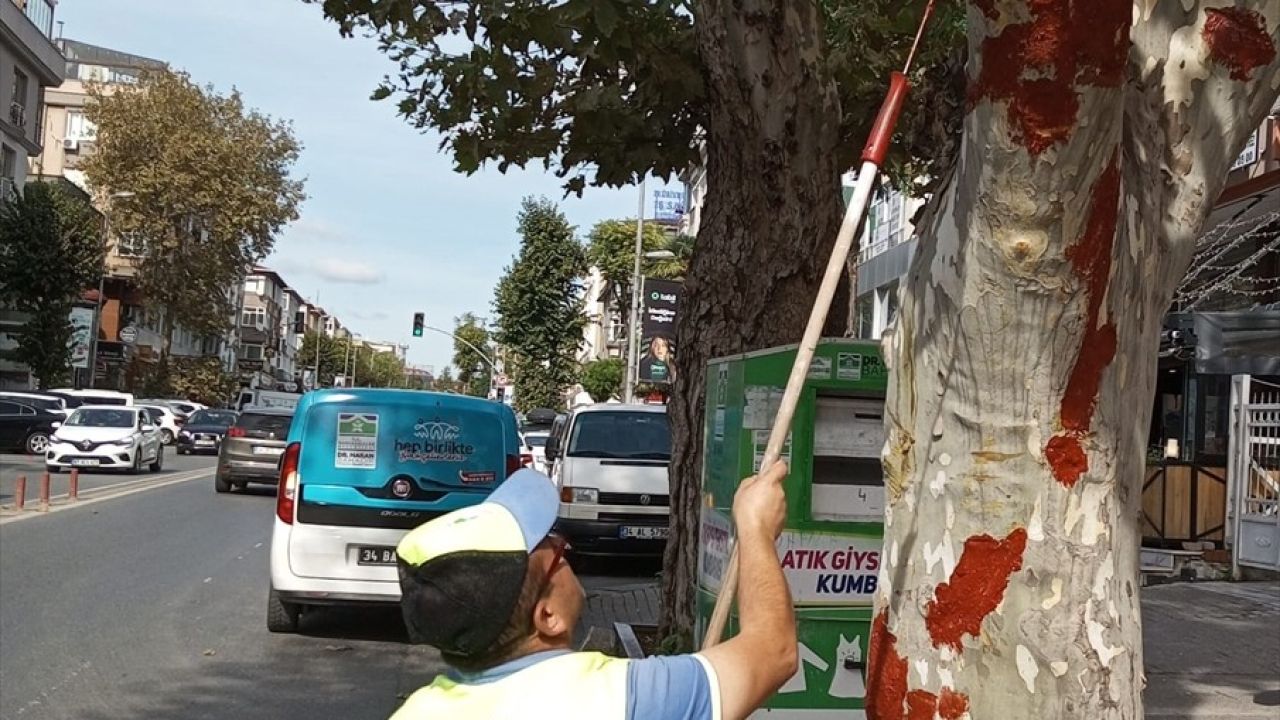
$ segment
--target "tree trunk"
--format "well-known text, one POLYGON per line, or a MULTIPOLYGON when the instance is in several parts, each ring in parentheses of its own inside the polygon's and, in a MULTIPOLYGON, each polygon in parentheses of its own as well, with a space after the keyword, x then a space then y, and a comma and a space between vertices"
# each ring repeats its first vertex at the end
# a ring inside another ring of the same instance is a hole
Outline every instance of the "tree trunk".
MULTIPOLYGON (((839 168, 836 159, 840 110, 833 83, 824 65, 820 9, 811 1, 779 4, 753 0, 701 0, 695 4, 698 41, 706 69, 711 111, 707 137, 708 191, 705 214, 686 281, 679 322, 674 386, 669 410, 673 435, 671 527, 663 578, 663 633, 690 638, 694 611, 706 362, 715 357, 798 341, 840 222, 839 168)), ((832 313, 842 327, 843 312, 832 313)))
POLYGON ((1206 10, 1203 3, 1140 1, 1136 9, 1106 0, 985 0, 970 8, 969 111, 960 161, 921 225, 927 228, 903 289, 898 325, 884 344, 892 372, 886 411, 886 537, 870 656, 868 718, 1091 718, 1141 719, 1143 675, 1138 569, 1141 487, 1161 320, 1193 254, 1195 238, 1246 135, 1257 127, 1280 86, 1274 49, 1280 1, 1266 0, 1249 9, 1206 10))

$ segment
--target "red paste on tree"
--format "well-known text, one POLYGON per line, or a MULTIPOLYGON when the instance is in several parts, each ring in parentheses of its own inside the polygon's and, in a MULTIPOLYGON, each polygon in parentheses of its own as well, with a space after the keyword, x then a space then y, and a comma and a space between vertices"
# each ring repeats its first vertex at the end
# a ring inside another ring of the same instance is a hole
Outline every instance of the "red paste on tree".
POLYGON ((869 644, 869 666, 870 670, 865 701, 865 709, 868 720, 902 720, 904 701, 907 695, 908 668, 906 660, 897 653, 896 638, 887 628, 887 610, 882 610, 873 620, 869 644))
MULTIPOLYGON (((1069 137, 1077 122, 1080 87, 1116 88, 1122 83, 1129 45, 1132 6, 1110 0, 1031 0, 1028 7, 1031 21, 1006 25, 999 34, 983 40, 981 70, 967 91, 970 109, 982 100, 1006 101, 1008 118, 1016 140, 1034 156, 1069 137)), ((994 7, 980 1, 976 6, 992 21, 999 17, 994 7)))
POLYGON ((1229 69, 1231 79, 1247 82, 1255 69, 1269 65, 1276 59, 1276 49, 1272 39, 1266 30, 1264 18, 1256 11, 1248 8, 1230 7, 1226 8, 1208 8, 1202 35, 1209 51, 1210 58, 1229 69))
POLYGON ((1002 602, 1011 574, 1021 569, 1027 537, 1026 529, 1016 528, 1002 541, 985 534, 971 537, 965 541, 964 549, 949 580, 938 586, 926 609, 925 623, 934 647, 949 646, 959 652, 962 648, 963 635, 979 636, 982 621, 1002 602))
POLYGON ((1072 487, 1088 468, 1088 460, 1080 441, 1090 430, 1103 373, 1114 358, 1117 344, 1116 326, 1110 322, 1099 325, 1111 271, 1113 246, 1118 218, 1120 179, 1117 152, 1092 188, 1088 220, 1081 236, 1065 253, 1087 294, 1087 306, 1080 348, 1061 400, 1060 415, 1062 431, 1051 439, 1045 449, 1045 456, 1056 479, 1066 487, 1072 487))

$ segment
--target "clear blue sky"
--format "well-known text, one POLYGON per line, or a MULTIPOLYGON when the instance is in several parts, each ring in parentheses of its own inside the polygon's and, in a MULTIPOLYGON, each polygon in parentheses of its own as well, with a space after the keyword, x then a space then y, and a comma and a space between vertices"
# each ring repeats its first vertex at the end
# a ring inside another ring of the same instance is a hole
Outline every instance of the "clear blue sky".
MULTIPOLYGON (((582 199, 561 199, 560 181, 549 173, 483 170, 469 177, 453 173, 451 160, 437 151, 437 137, 420 134, 396 116, 393 103, 367 99, 380 78, 396 69, 370 39, 343 39, 317 6, 297 0, 60 0, 56 15, 65 37, 165 61, 223 92, 238 87, 249 105, 275 117, 290 119, 304 148, 296 173, 305 178, 308 197, 298 221, 282 234, 268 263, 305 297, 316 299, 361 336, 410 344, 409 362, 444 367, 451 357, 451 340, 434 332, 419 340, 409 336, 413 311, 425 311, 430 325, 451 329, 453 318, 467 311, 490 317, 493 286, 519 246, 514 221, 521 197, 542 194, 557 201, 582 236, 600 219, 635 216, 637 190, 588 190, 582 199)), ((654 183, 650 183, 646 214, 652 216, 654 183)))

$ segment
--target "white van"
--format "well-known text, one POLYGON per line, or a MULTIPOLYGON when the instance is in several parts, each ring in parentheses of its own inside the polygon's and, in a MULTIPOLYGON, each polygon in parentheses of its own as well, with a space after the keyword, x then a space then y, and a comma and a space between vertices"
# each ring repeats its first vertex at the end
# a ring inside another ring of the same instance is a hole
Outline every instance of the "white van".
POLYGON ((668 469, 671 451, 671 437, 665 405, 627 405, 614 403, 575 407, 559 432, 553 433, 546 447, 547 460, 552 466, 552 478, 560 491, 561 502, 556 529, 570 540, 575 552, 583 554, 630 555, 661 555, 668 537, 670 485, 668 469))
POLYGON ((69 410, 82 405, 94 405, 99 406, 106 405, 129 406, 134 405, 134 395, 130 393, 124 393, 111 390, 99 389, 57 389, 48 392, 51 394, 63 397, 69 410))

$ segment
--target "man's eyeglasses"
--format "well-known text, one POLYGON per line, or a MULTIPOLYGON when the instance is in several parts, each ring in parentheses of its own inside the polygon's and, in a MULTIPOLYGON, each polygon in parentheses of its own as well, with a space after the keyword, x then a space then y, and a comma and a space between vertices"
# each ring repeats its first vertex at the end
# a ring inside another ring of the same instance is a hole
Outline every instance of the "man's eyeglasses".
POLYGON ((554 575, 560 567, 564 560, 565 555, 571 546, 567 539, 557 533, 549 533, 544 541, 552 547, 553 551, 552 561, 548 568, 547 572, 543 581, 542 586, 544 592, 549 585, 554 575))

